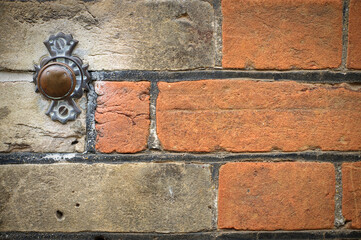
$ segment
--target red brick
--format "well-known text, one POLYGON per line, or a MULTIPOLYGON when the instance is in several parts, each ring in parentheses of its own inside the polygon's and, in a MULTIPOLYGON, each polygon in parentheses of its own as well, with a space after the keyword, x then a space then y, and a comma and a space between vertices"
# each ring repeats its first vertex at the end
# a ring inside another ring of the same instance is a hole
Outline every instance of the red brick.
POLYGON ((307 84, 288 81, 282 82, 273 82, 238 80, 202 80, 202 81, 167 83, 159 83, 159 96, 157 102, 157 128, 158 136, 164 149, 174 151, 210 152, 215 151, 248 152, 262 152, 275 150, 286 151, 299 151, 319 149, 324 150, 352 151, 361 149, 361 90, 351 90, 348 85, 307 84))
POLYGON ((134 153, 145 149, 147 145, 147 140, 149 133, 149 94, 150 82, 97 82, 95 85, 96 91, 98 95, 96 112, 95 115, 97 135, 96 148, 98 151, 106 153, 116 152, 123 153, 134 153))
POLYGON ((228 163, 221 167, 219 177, 218 222, 218 228, 232 228, 242 230, 292 230, 333 228, 334 220, 335 171, 333 165, 329 163, 307 163, 303 162, 271 163, 228 163))
POLYGON ((356 162, 354 163, 346 163, 342 164, 342 171, 343 193, 342 208, 343 214, 347 221, 351 221, 348 226, 352 228, 356 228, 361 229, 361 162, 356 162))
POLYGON ((361 1, 359 0, 351 0, 350 3, 349 27, 348 44, 348 52, 347 67, 350 68, 357 69, 361 69, 361 14, 361 1))
POLYGON ((256 0, 222 0, 223 24, 223 67, 228 68, 285 69, 312 69, 337 68, 341 64, 342 48, 342 0, 256 0))

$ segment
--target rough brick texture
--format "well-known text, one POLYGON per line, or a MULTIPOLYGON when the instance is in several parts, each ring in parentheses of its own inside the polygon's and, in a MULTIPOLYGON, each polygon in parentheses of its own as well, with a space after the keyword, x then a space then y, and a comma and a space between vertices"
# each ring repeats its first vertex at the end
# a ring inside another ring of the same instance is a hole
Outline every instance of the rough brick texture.
POLYGON ((303 163, 299 162, 289 163, 228 163, 221 167, 219 177, 218 228, 233 228, 243 230, 276 230, 280 229, 289 230, 316 229, 333 228, 334 220, 335 171, 333 165, 329 163, 303 163))
POLYGON ((66 164, 38 165, 0 165, 0 231, 68 232, 92 231, 115 232, 194 232, 211 229, 214 194, 212 188, 210 166, 205 164, 166 164, 141 163, 137 164, 66 164))
POLYGON ((123 153, 134 153, 145 149, 147 145, 147 138, 149 134, 149 94, 150 82, 96 82, 95 87, 98 95, 97 102, 97 106, 95 115, 97 135, 96 150, 106 153, 116 152, 123 153))
POLYGON ((349 22, 348 45, 348 53, 347 66, 348 68, 361 69, 361 14, 361 1, 359 0, 351 0, 350 3, 349 18, 349 22))
POLYGON ((347 221, 351 221, 349 226, 352 228, 356 228, 361 229, 361 162, 356 162, 354 163, 344 163, 342 166, 342 175, 343 191, 342 208, 343 214, 347 221))
POLYGON ((223 24, 223 67, 228 68, 283 69, 309 69, 336 68, 341 64, 342 46, 342 0, 297 0, 293 1, 285 0, 222 0, 223 24))
POLYGON ((164 149, 174 151, 183 151, 206 152, 217 151, 246 152, 258 152, 275 150, 286 151, 301 151, 313 149, 349 151, 348 150, 361 150, 361 91, 352 89, 347 85, 328 85, 308 84, 292 82, 273 82, 230 80, 202 80, 204 81, 169 83, 159 83, 159 94, 157 102, 157 129, 159 138, 164 149))

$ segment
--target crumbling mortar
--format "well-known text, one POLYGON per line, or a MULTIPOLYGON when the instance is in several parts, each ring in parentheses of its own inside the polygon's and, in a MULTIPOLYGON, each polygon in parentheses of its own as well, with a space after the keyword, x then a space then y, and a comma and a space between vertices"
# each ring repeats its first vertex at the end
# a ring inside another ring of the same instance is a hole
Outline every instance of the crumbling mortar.
POLYGON ((336 185, 335 204, 335 219, 334 223, 336 228, 340 228, 344 226, 345 224, 345 219, 342 214, 342 194, 343 190, 342 185, 342 173, 341 169, 342 163, 334 163, 336 175, 336 185))
POLYGON ((214 14, 214 32, 213 36, 215 45, 215 65, 216 69, 217 67, 221 68, 222 66, 222 48, 223 44, 222 37, 222 25, 223 17, 221 9, 221 0, 214 0, 213 4, 214 14))
POLYGON ((219 171, 220 167, 225 163, 220 163, 216 162, 211 164, 212 186, 213 184, 214 199, 212 211, 213 218, 212 219, 212 226, 213 230, 217 230, 218 220, 218 198, 219 180, 219 171))
POLYGON ((350 0, 344 0, 343 3, 343 18, 342 37, 342 56, 340 70, 345 71, 347 70, 347 57, 348 45, 348 41, 349 15, 349 10, 350 0))
POLYGON ((88 153, 95 153, 95 144, 96 138, 95 119, 95 113, 97 97, 93 84, 89 84, 89 91, 87 95, 88 99, 87 105, 86 116, 86 143, 85 152, 88 153))
POLYGON ((148 149, 153 150, 162 150, 157 134, 156 117, 156 103, 159 91, 158 87, 156 82, 151 82, 150 93, 150 123, 149 132, 148 145, 148 149))

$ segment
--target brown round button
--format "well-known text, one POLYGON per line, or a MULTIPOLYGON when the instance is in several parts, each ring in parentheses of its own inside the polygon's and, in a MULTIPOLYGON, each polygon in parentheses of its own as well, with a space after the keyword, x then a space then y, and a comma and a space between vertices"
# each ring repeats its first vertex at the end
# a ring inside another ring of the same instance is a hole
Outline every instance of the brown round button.
POLYGON ((66 64, 57 62, 53 62, 46 65, 39 71, 37 82, 38 88, 43 95, 48 98, 54 100, 60 100, 65 98, 71 95, 74 90, 76 83, 76 78, 74 73, 72 69, 66 64))

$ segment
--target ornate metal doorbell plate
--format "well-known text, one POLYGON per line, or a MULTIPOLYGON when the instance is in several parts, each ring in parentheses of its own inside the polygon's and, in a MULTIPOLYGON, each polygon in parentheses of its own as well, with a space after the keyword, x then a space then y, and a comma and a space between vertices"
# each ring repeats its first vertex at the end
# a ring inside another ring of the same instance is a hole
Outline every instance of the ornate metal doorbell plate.
POLYGON ((91 80, 87 64, 83 64, 82 60, 78 57, 71 55, 78 41, 74 39, 71 34, 58 33, 56 36, 52 35, 44 43, 51 55, 40 60, 40 65, 35 65, 35 73, 33 78, 36 85, 36 92, 40 92, 44 97, 52 101, 46 114, 50 116, 52 120, 59 121, 64 124, 70 120, 75 120, 76 118, 81 112, 73 99, 77 99, 82 97, 84 90, 89 90, 88 84, 91 80))

